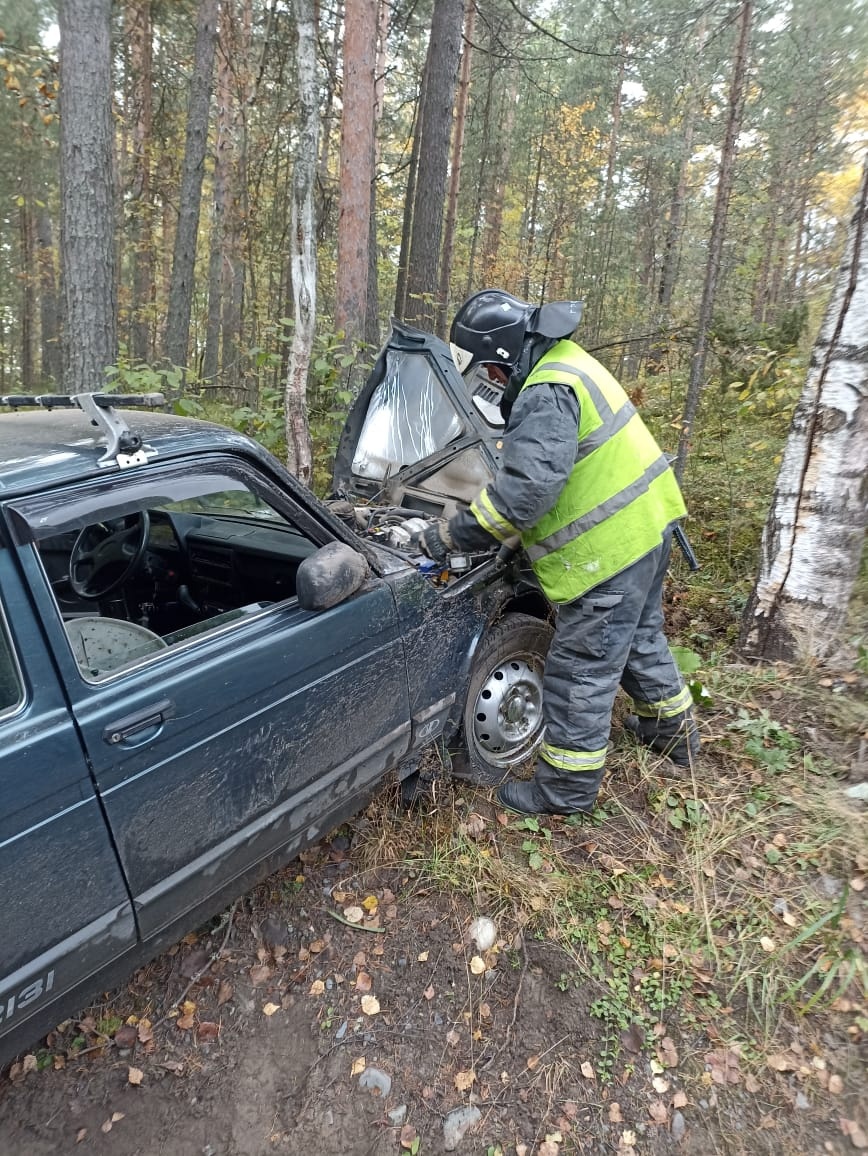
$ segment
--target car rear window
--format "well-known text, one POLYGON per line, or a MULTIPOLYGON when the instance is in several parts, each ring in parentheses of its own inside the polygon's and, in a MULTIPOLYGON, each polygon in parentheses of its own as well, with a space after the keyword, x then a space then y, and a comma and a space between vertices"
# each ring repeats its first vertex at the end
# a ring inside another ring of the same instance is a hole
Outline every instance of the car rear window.
POLYGON ((20 677, 18 664, 13 651, 2 609, 0 607, 0 715, 6 714, 19 706, 23 699, 23 689, 20 677))

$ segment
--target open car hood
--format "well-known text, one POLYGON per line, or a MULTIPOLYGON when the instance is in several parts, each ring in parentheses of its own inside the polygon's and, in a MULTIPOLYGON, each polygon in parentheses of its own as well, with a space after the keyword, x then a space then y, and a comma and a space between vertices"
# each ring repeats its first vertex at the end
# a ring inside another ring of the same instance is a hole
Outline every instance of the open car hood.
POLYGON ((451 517, 459 506, 469 504, 493 475, 499 460, 504 425, 499 410, 499 394, 484 377, 471 373, 466 381, 458 372, 447 344, 437 337, 393 320, 391 331, 367 381, 351 409, 338 446, 333 479, 335 493, 351 500, 402 507, 439 517, 451 517))

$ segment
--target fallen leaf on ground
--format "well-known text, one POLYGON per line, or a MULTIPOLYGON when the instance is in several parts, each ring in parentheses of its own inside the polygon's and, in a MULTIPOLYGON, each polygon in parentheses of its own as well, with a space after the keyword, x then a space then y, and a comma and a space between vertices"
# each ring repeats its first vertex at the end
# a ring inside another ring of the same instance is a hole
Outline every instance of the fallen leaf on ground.
POLYGON ((664 1036, 658 1047, 658 1057, 665 1068, 673 1068, 677 1066, 679 1061, 678 1053, 673 1040, 668 1036, 664 1036))
POLYGON ((309 995, 314 996, 319 996, 323 994, 325 990, 325 983, 321 980, 314 980, 309 989, 309 995))
POLYGON ((534 1070, 538 1066, 540 1059, 539 1054, 534 1054, 527 1058, 526 1065, 529 1070, 534 1070))
POLYGON ((587 1079, 592 1080, 596 1078, 596 1075, 594 1067, 592 1063, 588 1061, 584 1061, 580 1066, 581 1074, 587 1079))
POLYGON ((417 957, 417 962, 426 962, 429 957, 429 953, 426 949, 426 951, 420 953, 417 957))
POLYGON ((347 922, 354 924, 360 923, 364 917, 365 912, 362 907, 355 905, 343 908, 343 915, 347 922))
POLYGON ((843 1080, 839 1075, 834 1074, 829 1077, 828 1086, 828 1090, 831 1094, 838 1095, 843 1091, 843 1080))
POLYGON ((372 977, 367 973, 362 971, 356 976, 355 989, 362 993, 370 992, 372 985, 372 977))
POLYGON ((222 1006, 232 998, 233 992, 233 987, 228 981, 222 980, 219 985, 217 996, 217 1002, 218 1006, 222 1006))
POLYGON ((280 1005, 268 1001, 263 1007, 262 1010, 265 1016, 269 1017, 276 1013, 276 1011, 280 1010, 280 1005))
POLYGON ((212 1021, 202 1021, 197 1028, 197 1039, 201 1042, 208 1042, 212 1041, 218 1037, 220 1029, 220 1025, 212 1021))
POLYGON ((250 968, 249 974, 251 982, 254 987, 258 986, 267 982, 273 974, 273 969, 269 966, 265 964, 257 964, 250 968))
POLYGON ((755 1094, 760 1091, 761 1086, 759 1080, 752 1073, 748 1073, 745 1078, 744 1085, 747 1092, 751 1094, 755 1094))
POLYGON ((684 1091, 679 1090, 674 1095, 672 1101, 672 1107, 679 1109, 685 1107, 688 1102, 688 1097, 684 1091))
POLYGON ((380 1012, 380 1004, 377 998, 371 995, 364 995, 361 1001, 361 1009, 365 1015, 373 1016, 380 1012))
POLYGON ((660 1100, 653 1100, 649 1105, 649 1115, 654 1122, 658 1124, 665 1124, 668 1119, 668 1110, 664 1102, 660 1100))
POLYGON ((446 1040, 449 1045, 453 1047, 457 1046, 460 1041, 460 1034, 453 1028, 446 1034, 446 1040))
POLYGON ((153 1035, 152 1024, 150 1020, 146 1018, 142 1018, 137 1025, 137 1035, 140 1043, 145 1044, 153 1040, 153 1035))
POLYGON ((137 1086, 141 1085, 143 1079, 144 1073, 140 1068, 130 1066, 128 1070, 128 1082, 132 1085, 137 1086))
POLYGON ((705 1055, 705 1063, 709 1065, 712 1082, 720 1085, 731 1084, 737 1084, 741 1082, 738 1053, 731 1048, 726 1050, 720 1049, 705 1055))
POLYGON ((788 1053, 776 1053, 767 1058, 767 1066, 778 1072, 795 1071, 800 1067, 800 1063, 796 1057, 788 1053))
POLYGON ((619 1038, 622 1045, 627 1051, 637 1054, 641 1051, 644 1043, 644 1033, 638 1025, 633 1024, 627 1029, 622 1030, 619 1034, 619 1038))
POLYGON ((192 1013, 191 1013, 180 1016, 176 1021, 176 1027, 180 1030, 190 1030, 194 1025, 194 1018, 192 1013))
POLYGON ((474 975, 480 975, 484 973, 486 969, 486 965, 484 961, 480 956, 477 955, 472 957, 469 964, 470 970, 474 975))
POLYGON ((661 1076, 655 1076, 652 1080, 652 1086, 657 1093, 662 1095, 664 1093, 668 1091, 670 1086, 668 1081, 661 1076))
POLYGON ((467 1091, 471 1088, 476 1078, 476 1073, 472 1070, 468 1070, 460 1071, 455 1075, 454 1080, 455 1085, 458 1091, 462 1092, 467 1091))
POLYGON ((417 1133, 415 1128, 411 1124, 406 1124, 401 1128, 400 1137, 400 1143, 402 1148, 408 1149, 412 1150, 414 1144, 417 1138, 417 1133))
POLYGON ((366 1061, 365 1057, 359 1057, 354 1060, 351 1069, 351 1076, 359 1075, 361 1072, 365 1070, 366 1065, 366 1061))
POLYGON ((613 1102, 609 1105, 608 1114, 608 1121, 614 1124, 623 1123, 623 1119, 619 1102, 613 1102))
POLYGON ((765 952, 770 953, 774 952, 776 949, 776 943, 771 937, 765 936, 760 939, 760 945, 765 952))
POLYGON ((373 895, 368 895, 362 902, 362 906, 366 911, 371 912, 375 911, 379 905, 379 899, 373 895))
POLYGON ((101 1124, 101 1131, 107 1133, 112 1130, 113 1125, 123 1119, 125 1114, 117 1111, 112 1113, 111 1117, 101 1124))
POLYGON ((423 994, 424 998, 428 1001, 434 998, 435 993, 435 989, 432 983, 424 990, 423 994))
POLYGON ((86 1138, 87 1134, 87 1128, 80 1128, 76 1134, 76 1143, 80 1143, 86 1138))
POLYGON ((179 969, 180 973, 184 978, 191 979, 195 976, 208 964, 209 956, 205 950, 201 949, 197 949, 185 957, 182 962, 179 969))
POLYGON ((560 1146, 557 1142, 550 1140, 546 1140, 537 1148, 538 1156, 559 1156, 560 1150, 560 1146))

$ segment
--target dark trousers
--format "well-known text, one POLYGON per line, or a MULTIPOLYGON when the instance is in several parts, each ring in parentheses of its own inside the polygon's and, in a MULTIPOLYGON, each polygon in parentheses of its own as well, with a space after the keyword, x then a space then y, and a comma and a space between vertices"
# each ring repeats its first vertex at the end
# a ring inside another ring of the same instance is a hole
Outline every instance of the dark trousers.
POLYGON ((550 805, 562 805, 564 811, 590 810, 602 778, 614 700, 620 684, 633 699, 636 712, 659 736, 693 733, 690 695, 673 658, 663 630, 662 591, 670 553, 672 531, 667 531, 660 545, 624 571, 587 592, 578 599, 559 608, 554 639, 549 650, 544 674, 543 703, 546 732, 536 771, 536 785, 550 805))

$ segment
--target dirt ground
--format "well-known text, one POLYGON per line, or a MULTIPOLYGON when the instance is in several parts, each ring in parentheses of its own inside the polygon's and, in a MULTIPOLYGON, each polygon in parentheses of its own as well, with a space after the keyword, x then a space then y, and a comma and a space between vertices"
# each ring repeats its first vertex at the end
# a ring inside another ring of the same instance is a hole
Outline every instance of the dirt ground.
MULTIPOLYGON (((832 1098, 804 1074, 817 1063, 797 1045, 789 1070, 729 1082, 726 1065, 739 1066, 738 1054, 720 1053, 713 1025, 698 1024, 689 1037, 661 1022, 655 1048, 623 1031, 610 1082, 600 1080, 592 1062, 599 1053, 601 1023, 587 1012, 592 990, 564 983, 565 952, 553 943, 498 926, 494 946, 483 951, 468 935, 477 914, 470 901, 432 888, 402 865, 365 873, 354 848, 366 821, 363 817, 234 905, 229 911, 139 972, 0 1078, 0 1155, 13 1156, 111 1152, 115 1156, 261 1156, 276 1152, 324 1156, 383 1156, 403 1151, 428 1156, 454 1150, 486 1156, 553 1156, 560 1154, 850 1153, 864 1137, 843 1135, 839 1120, 860 1114, 860 1069, 856 1050, 838 1037, 829 1040, 844 1087, 832 1098), (474 1110, 463 1135, 453 1130, 459 1109, 474 1110)), ((486 797, 469 795, 477 811, 491 810, 486 797)))

